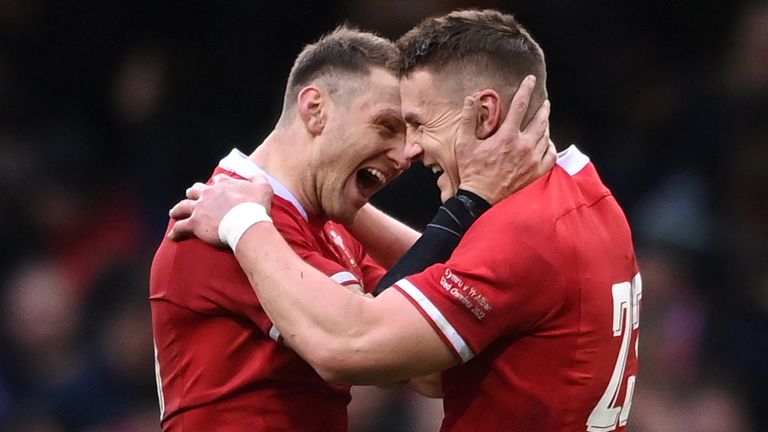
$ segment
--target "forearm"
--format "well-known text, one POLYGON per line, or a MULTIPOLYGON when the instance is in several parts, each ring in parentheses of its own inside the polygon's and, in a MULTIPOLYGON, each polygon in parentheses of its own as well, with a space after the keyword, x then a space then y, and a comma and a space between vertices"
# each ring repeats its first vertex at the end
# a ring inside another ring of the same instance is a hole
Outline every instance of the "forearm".
POLYGON ((309 361, 321 355, 324 348, 330 345, 329 340, 348 336, 351 322, 361 319, 361 311, 366 298, 342 289, 334 282, 306 263, 292 251, 287 243, 271 224, 258 223, 245 232, 237 247, 236 256, 259 298, 261 305, 279 330, 286 343, 309 361), (345 310, 344 314, 334 313, 339 310, 345 310))
POLYGON ((378 263, 387 268, 391 267, 416 241, 419 237, 420 233, 376 208, 370 204, 366 204, 359 212, 353 224, 347 226, 350 231, 365 247, 368 252, 378 263))
POLYGON ((408 301, 396 292, 386 298, 373 299, 354 294, 332 281, 298 257, 270 223, 256 223, 244 234, 237 246, 236 255, 259 298, 262 306, 280 332, 286 342, 326 380, 354 384, 376 384, 392 382, 440 370, 452 364, 450 354, 440 356, 434 361, 415 361, 432 357, 437 350, 448 350, 435 334, 432 343, 412 343, 408 354, 403 354, 403 330, 415 327, 414 320, 419 320, 428 333, 434 333, 408 301), (399 316, 398 320, 390 319, 395 313, 399 316))

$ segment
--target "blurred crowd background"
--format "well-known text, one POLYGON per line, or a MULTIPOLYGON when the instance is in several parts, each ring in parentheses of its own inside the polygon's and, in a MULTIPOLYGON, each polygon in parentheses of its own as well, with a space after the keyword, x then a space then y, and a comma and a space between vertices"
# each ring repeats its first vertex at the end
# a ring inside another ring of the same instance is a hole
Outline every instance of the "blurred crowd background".
MULTIPOLYGON (((217 162, 234 146, 248 153, 266 136, 276 120, 288 71, 301 47, 344 20, 395 38, 424 17, 468 6, 497 8, 516 15, 542 45, 548 60, 552 134, 560 149, 574 142, 591 157, 627 212, 634 231, 644 285, 640 350, 641 368, 630 421, 633 432, 742 432, 763 430, 758 419, 768 405, 768 67, 768 2, 736 0, 730 2, 570 0, 486 1, 433 0, 241 1, 194 2, 190 1, 0 0, 0 325, 0 430, 12 432, 159 431, 148 297, 148 267, 167 223, 167 212, 193 181, 206 179, 217 162)), ((352 409, 352 432, 437 430, 441 407, 401 390, 360 390, 352 409)), ((375 199, 375 203, 418 228, 429 220, 439 200, 432 174, 418 165, 375 199)))

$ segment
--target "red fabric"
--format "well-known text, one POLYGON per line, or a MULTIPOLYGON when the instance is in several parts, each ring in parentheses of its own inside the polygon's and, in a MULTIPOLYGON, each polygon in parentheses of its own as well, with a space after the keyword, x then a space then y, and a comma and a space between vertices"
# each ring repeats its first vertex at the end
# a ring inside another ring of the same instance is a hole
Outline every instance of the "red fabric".
MULTIPOLYGON (((169 431, 347 431, 346 406, 350 400, 348 387, 328 385, 293 351, 268 337, 272 325, 233 254, 228 250, 214 248, 195 238, 177 243, 165 239, 159 247, 152 266, 150 285, 153 328, 165 407, 162 426, 169 431)), ((365 256, 362 246, 341 226, 332 222, 311 217, 306 221, 290 201, 274 196, 271 214, 275 225, 295 251, 310 264, 330 276, 346 271, 364 279, 365 289, 372 289, 384 271, 365 256)))
MULTIPOLYGON (((430 309, 434 307, 458 334, 459 346, 462 341, 477 355, 467 362, 444 372, 445 414, 442 431, 585 431, 588 418, 605 392, 624 345, 627 357, 615 405, 621 407, 624 403, 627 384, 637 372, 637 331, 626 327, 615 337, 613 285, 632 281, 638 271, 630 231, 624 214, 591 165, 587 165, 573 176, 558 165, 551 173, 493 207, 473 225, 447 263, 435 265, 399 284, 398 289, 411 298, 405 286, 409 282, 428 299, 429 306, 417 306, 459 356, 459 351, 450 341, 450 333, 430 309)), ((612 430, 625 430, 619 425, 612 430)))

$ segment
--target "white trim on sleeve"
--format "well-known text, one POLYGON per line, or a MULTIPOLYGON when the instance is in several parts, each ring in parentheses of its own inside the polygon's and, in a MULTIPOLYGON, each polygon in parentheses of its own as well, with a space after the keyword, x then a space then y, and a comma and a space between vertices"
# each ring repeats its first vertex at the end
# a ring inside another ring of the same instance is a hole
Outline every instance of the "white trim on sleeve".
POLYGON ((342 271, 335 274, 330 277, 332 280, 338 284, 343 285, 348 283, 353 282, 359 285, 361 284, 357 277, 351 273, 346 271, 342 271))
POLYGON ((459 355, 463 362, 467 362, 474 357, 474 354, 465 341, 432 302, 414 285, 406 279, 402 279, 394 284, 402 289, 408 295, 421 307, 437 326, 452 346, 455 351, 459 355))

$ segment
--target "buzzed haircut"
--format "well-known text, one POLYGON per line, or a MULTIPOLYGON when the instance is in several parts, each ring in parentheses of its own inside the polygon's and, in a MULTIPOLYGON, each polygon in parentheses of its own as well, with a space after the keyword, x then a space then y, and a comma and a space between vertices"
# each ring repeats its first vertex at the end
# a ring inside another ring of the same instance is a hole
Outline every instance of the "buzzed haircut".
POLYGON ((427 18, 397 40, 396 44, 401 53, 398 69, 399 76, 406 77, 415 70, 423 68, 433 73, 461 73, 462 81, 483 82, 487 86, 498 87, 511 93, 504 96, 511 100, 513 90, 517 88, 524 77, 531 74, 536 76, 537 82, 530 104, 529 114, 533 113, 546 98, 546 65, 543 51, 527 30, 518 23, 513 16, 494 10, 456 10, 444 16, 427 18))
MULTIPOLYGON (((321 37, 317 42, 307 45, 296 58, 289 75, 283 105, 283 113, 295 105, 298 94, 302 88, 320 79, 328 77, 336 77, 340 75, 367 75, 372 67, 380 67, 390 70, 395 75, 399 57, 399 53, 393 42, 376 34, 360 30, 345 24, 338 27, 331 32, 321 37)), ((354 85, 354 80, 342 80, 344 84, 354 85)), ((332 88, 328 90, 332 93, 338 89, 332 88)))

